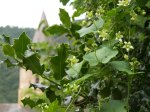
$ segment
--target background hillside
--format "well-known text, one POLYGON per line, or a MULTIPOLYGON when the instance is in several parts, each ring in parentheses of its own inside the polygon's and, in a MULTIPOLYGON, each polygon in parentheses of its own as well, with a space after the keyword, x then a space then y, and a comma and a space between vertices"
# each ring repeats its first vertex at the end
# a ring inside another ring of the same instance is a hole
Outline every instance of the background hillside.
MULTIPOLYGON (((19 75, 19 70, 16 66, 16 68, 12 67, 14 68, 7 68, 6 65, 2 64, 0 64, 0 103, 13 103, 17 102, 18 96, 18 91, 19 75)), ((0 27, 0 35, 4 34, 13 38, 17 38, 22 32, 26 32, 30 38, 32 38, 34 34, 35 30, 36 29, 30 28, 22 28, 6 26, 7 27, 0 27)), ((5 58, 2 53, 0 47, 0 60, 3 60, 5 58)))

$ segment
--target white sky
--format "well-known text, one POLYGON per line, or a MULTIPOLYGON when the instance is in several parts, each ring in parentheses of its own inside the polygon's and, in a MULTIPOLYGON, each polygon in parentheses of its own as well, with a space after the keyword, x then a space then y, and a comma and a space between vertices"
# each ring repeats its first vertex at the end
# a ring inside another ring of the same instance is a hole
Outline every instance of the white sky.
MULTIPOLYGON (((59 17, 58 15, 60 6, 62 9, 63 5, 58 1, 60 0, 0 0, 0 26, 6 26, 6 25, 22 27, 28 27, 37 28, 40 21, 41 16, 43 11, 45 12, 49 25, 60 23, 59 17)), ((73 12, 72 8, 68 6, 66 7, 65 7, 67 11, 69 11, 70 16, 73 12)))

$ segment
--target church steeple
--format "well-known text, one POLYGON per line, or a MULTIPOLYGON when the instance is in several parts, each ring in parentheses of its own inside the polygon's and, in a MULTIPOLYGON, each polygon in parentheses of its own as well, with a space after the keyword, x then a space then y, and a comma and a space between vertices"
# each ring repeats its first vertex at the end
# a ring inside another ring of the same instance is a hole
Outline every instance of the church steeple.
POLYGON ((44 10, 41 17, 40 23, 37 30, 36 31, 34 36, 33 37, 33 42, 39 42, 46 41, 46 38, 44 34, 43 33, 43 29, 48 26, 48 24, 44 10))
POLYGON ((42 13, 41 20, 42 22, 42 20, 46 20, 47 22, 47 20, 44 10, 42 13))
POLYGON ((40 22, 38 29, 43 30, 44 27, 48 26, 48 24, 46 16, 44 11, 43 10, 40 22))

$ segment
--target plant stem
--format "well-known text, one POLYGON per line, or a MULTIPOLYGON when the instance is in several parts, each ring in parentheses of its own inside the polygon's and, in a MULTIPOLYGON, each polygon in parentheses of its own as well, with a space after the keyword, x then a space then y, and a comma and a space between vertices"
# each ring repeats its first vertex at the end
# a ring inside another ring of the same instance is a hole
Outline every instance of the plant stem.
POLYGON ((67 112, 70 107, 75 100, 75 99, 79 94, 81 90, 81 87, 76 95, 75 96, 73 92, 73 99, 72 100, 66 109, 65 112, 67 112))
POLYGON ((60 84, 56 83, 56 82, 51 80, 43 75, 40 75, 41 77, 45 79, 54 84, 60 86, 60 84))
MULTIPOLYGON (((45 76, 43 75, 38 75, 45 79, 54 84, 59 86, 61 85, 56 82, 51 80, 45 76)), ((20 66, 23 68, 26 70, 26 67, 24 66, 20 66)))

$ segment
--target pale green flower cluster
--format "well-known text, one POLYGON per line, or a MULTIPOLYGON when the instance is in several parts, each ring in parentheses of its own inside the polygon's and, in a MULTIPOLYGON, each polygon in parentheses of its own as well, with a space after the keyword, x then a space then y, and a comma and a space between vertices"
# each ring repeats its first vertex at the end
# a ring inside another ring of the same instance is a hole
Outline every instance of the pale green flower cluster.
POLYGON ((88 53, 89 52, 92 50, 86 46, 85 45, 84 51, 88 53))
POLYGON ((78 62, 80 60, 75 57, 77 56, 71 56, 73 57, 66 60, 72 65, 70 66, 72 66, 78 62))
POLYGON ((138 7, 137 10, 141 15, 145 15, 146 13, 146 11, 141 9, 142 8, 138 7))
POLYGON ((130 13, 131 19, 131 20, 135 20, 137 17, 137 15, 134 11, 133 9, 130 13))
POLYGON ((83 27, 84 26, 88 23, 84 20, 82 22, 83 27))
POLYGON ((96 16, 101 16, 99 15, 104 14, 105 11, 103 7, 101 6, 97 9, 96 14, 96 16))
POLYGON ((128 6, 129 5, 131 0, 120 0, 117 2, 120 2, 116 5, 121 6, 128 6))
POLYGON ((87 18, 90 19, 93 17, 93 11, 89 11, 91 12, 87 12, 87 18))
POLYGON ((109 30, 104 29, 100 31, 98 31, 100 39, 101 37, 102 39, 102 41, 107 40, 109 36, 108 31, 109 30))
POLYGON ((120 31, 116 33, 116 40, 119 40, 117 41, 122 42, 123 35, 122 35, 120 31))
POLYGON ((43 110, 48 109, 48 105, 45 103, 43 103, 37 106, 40 108, 41 108, 42 112, 46 112, 43 110))
POLYGON ((130 63, 131 67, 131 71, 132 70, 138 69, 138 67, 140 64, 140 62, 136 59, 138 58, 132 58, 130 63))
POLYGON ((92 43, 92 47, 97 47, 97 44, 96 43, 92 43))
POLYGON ((124 54, 124 58, 125 60, 129 60, 129 56, 126 54, 124 54))
POLYGON ((125 48, 127 52, 128 52, 133 49, 134 49, 134 48, 131 43, 132 42, 127 42, 125 41, 123 46, 124 50, 125 48))
POLYGON ((68 94, 76 92, 78 92, 78 90, 80 86, 81 85, 73 84, 64 84, 64 88, 66 88, 62 91, 67 94, 68 94))

